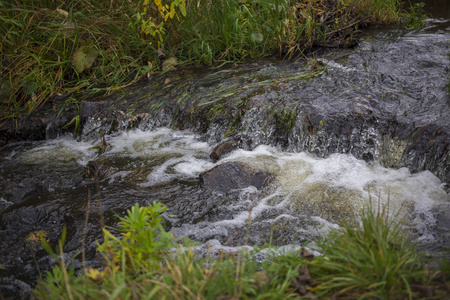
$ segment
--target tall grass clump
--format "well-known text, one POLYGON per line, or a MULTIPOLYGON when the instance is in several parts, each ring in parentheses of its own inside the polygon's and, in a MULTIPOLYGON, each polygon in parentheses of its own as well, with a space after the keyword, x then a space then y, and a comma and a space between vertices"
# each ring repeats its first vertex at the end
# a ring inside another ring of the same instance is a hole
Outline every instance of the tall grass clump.
POLYGON ((142 75, 151 70, 157 60, 157 45, 154 41, 159 37, 148 35, 137 18, 144 9, 139 1, 118 0, 110 1, 85 0, 77 1, 61 1, 12 0, 0 2, 0 33, 3 38, 0 44, 0 105, 4 106, 2 118, 15 116, 25 108, 29 113, 55 94, 71 94, 81 90, 108 92, 135 81, 142 75))
POLYGON ((198 0, 189 2, 187 16, 177 25, 171 33, 175 48, 181 55, 194 62, 211 65, 216 61, 233 61, 253 58, 275 53, 282 47, 296 40, 297 31, 291 32, 290 23, 295 21, 293 12, 294 8, 289 0, 259 1, 244 1, 228 0, 220 1, 198 0))
POLYGON ((355 5, 357 10, 370 22, 380 24, 386 24, 395 23, 400 21, 402 17, 402 12, 401 8, 402 4, 402 1, 396 0, 347 0, 348 5, 355 5))
POLYGON ((369 207, 363 210, 360 222, 346 223, 341 231, 332 233, 328 240, 319 244, 324 256, 319 258, 312 264, 312 270, 315 274, 318 282, 317 295, 335 295, 339 297, 365 299, 410 299, 418 295, 413 285, 417 283, 426 283, 428 279, 423 257, 419 253, 415 244, 406 234, 403 230, 402 222, 398 215, 390 216, 387 208, 376 210, 369 207))
POLYGON ((210 65, 219 61, 235 61, 276 54, 291 56, 295 54, 308 52, 314 45, 324 44, 331 40, 336 39, 332 44, 343 43, 349 38, 348 33, 354 30, 356 25, 365 22, 356 11, 352 1, 328 1, 314 0, 302 1, 280 0, 241 1, 231 0, 217 1, 203 0, 187 1, 187 16, 174 26, 171 32, 171 44, 181 56, 190 61, 210 65), (342 28, 346 29, 344 33, 340 32, 342 28))
POLYGON ((283 0, 264 0, 252 1, 242 0, 238 1, 234 0, 213 1, 207 0, 188 0, 186 8, 187 14, 179 23, 173 24, 168 32, 169 44, 173 51, 185 59, 192 62, 210 65, 222 61, 235 61, 276 54, 287 56, 307 52, 315 46, 328 46, 339 47, 355 45, 356 35, 361 27, 371 24, 382 24, 397 23, 407 16, 411 17, 409 23, 417 18, 402 11, 401 1, 397 0, 305 0, 301 1, 283 0))

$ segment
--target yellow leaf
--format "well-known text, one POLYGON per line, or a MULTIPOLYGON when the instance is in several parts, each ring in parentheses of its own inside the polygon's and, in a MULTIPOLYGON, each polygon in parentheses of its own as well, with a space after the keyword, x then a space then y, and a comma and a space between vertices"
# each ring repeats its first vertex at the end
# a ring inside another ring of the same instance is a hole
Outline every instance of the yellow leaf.
POLYGON ((61 9, 56 9, 56 13, 57 12, 62 15, 66 17, 70 14, 66 11, 61 9))
POLYGON ((75 50, 72 56, 72 65, 77 72, 80 73, 84 71, 86 69, 90 68, 93 64, 98 55, 98 54, 97 50, 93 47, 85 46, 79 48, 75 50))
POLYGON ((24 240, 25 242, 30 244, 33 248, 37 246, 38 245, 40 240, 42 239, 46 240, 49 236, 49 233, 46 231, 41 230, 39 231, 32 232, 27 235, 24 240))
POLYGON ((131 232, 128 232, 125 234, 122 233, 122 234, 124 237, 124 239, 129 239, 131 236, 131 232))
POLYGON ((97 269, 90 268, 86 274, 87 277, 93 281, 98 283, 101 282, 102 278, 103 272, 101 272, 97 269))

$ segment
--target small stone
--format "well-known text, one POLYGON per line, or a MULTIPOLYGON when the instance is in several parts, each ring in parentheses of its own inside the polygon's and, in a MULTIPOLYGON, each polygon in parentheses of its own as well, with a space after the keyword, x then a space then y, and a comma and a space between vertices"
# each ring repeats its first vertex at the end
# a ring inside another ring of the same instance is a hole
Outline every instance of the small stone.
POLYGON ((224 157, 226 155, 237 149, 247 149, 251 148, 249 146, 251 142, 248 138, 241 136, 237 136, 230 138, 222 142, 214 148, 215 149, 211 152, 210 157, 212 160, 217 161, 224 157))

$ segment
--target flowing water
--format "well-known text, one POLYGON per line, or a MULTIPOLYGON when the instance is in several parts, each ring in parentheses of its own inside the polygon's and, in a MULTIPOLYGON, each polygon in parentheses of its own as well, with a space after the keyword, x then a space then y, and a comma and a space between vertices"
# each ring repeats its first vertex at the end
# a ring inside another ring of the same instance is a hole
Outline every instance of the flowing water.
MULTIPOLYGON (((194 101, 213 102, 229 98, 201 98, 213 91, 253 102, 252 108, 240 115, 233 133, 245 136, 251 142, 215 161, 208 156, 222 140, 233 120, 212 120, 208 127, 196 119, 183 125, 158 105, 159 114, 144 118, 130 130, 129 119, 114 130, 105 127, 100 118, 87 118, 80 140, 65 135, 43 141, 10 143, 0 149, 0 263, 6 268, 0 271, 0 291, 9 298, 25 296, 41 272, 50 269, 55 263, 35 241, 40 234, 54 246, 65 226, 69 235, 64 249, 67 261, 79 252, 84 238, 89 266, 98 266, 95 256, 96 241, 101 239, 101 226, 117 224, 116 214, 121 215, 136 202, 144 206, 158 200, 170 208, 165 217, 167 227, 178 236, 186 236, 211 249, 234 251, 245 245, 261 245, 269 242, 281 246, 299 246, 337 227, 341 219, 357 218, 359 211, 371 201, 376 205, 388 205, 391 212, 397 212, 407 220, 406 224, 427 251, 434 253, 450 248, 450 198, 445 188, 448 183, 450 101, 447 93, 450 28, 449 16, 437 15, 424 30, 409 32, 396 29, 374 29, 367 33, 357 48, 318 55, 317 60, 327 65, 325 73, 308 81, 299 77, 307 66, 302 62, 259 62, 216 72, 203 72, 178 79, 194 101), (231 162, 238 162, 269 176, 266 184, 231 185, 226 189, 214 189, 202 180, 202 173, 231 162), (281 104, 295 112, 290 122, 281 133, 261 107, 281 104), (418 134, 416 128, 427 128, 433 138, 425 143, 433 152, 420 150, 403 137, 412 132, 418 134), (98 181, 91 179, 85 172, 93 160, 99 163, 98 181), (99 136, 100 129, 108 145, 99 153, 99 136), (313 110, 322 117, 316 120, 304 112, 313 110), (356 114, 364 115, 362 124, 355 119, 356 114), (304 127, 305 116, 309 117, 310 127, 304 127), (353 128, 345 126, 347 119, 352 119, 353 128)), ((138 97, 163 98, 150 86, 142 89, 138 97)), ((74 257, 69 264, 79 269, 82 259, 74 257)), ((180 89, 166 87, 163 94, 175 94, 180 89)))

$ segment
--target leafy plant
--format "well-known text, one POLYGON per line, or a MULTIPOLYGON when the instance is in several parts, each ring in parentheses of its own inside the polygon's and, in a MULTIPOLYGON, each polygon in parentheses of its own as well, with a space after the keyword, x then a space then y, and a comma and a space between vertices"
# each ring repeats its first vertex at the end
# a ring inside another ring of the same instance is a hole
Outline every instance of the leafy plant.
POLYGON ((186 239, 178 245, 170 234, 163 229, 161 215, 167 208, 157 202, 147 207, 136 205, 130 209, 125 217, 121 217, 117 229, 122 237, 116 237, 109 230, 104 230, 104 241, 97 249, 104 259, 103 269, 87 269, 83 275, 76 277, 73 270, 67 270, 62 255, 62 242, 59 243, 58 254, 54 254, 48 244, 44 246, 60 263, 40 281, 34 294, 37 299, 117 299, 140 299, 144 298, 167 299, 218 299, 222 297, 229 299, 287 299, 300 297, 339 298, 401 299, 425 296, 421 290, 427 290, 437 297, 444 295, 450 291, 441 283, 448 282, 448 262, 442 262, 441 273, 426 268, 419 252, 402 230, 402 222, 397 219, 399 215, 390 216, 386 207, 376 212, 369 207, 363 211, 360 223, 346 223, 341 231, 335 231, 318 243, 322 256, 316 257, 304 249, 282 253, 270 244, 230 253, 224 252, 218 253, 218 257, 201 257, 189 246, 191 242, 186 239), (259 262, 254 258, 260 255, 263 248, 266 252, 266 260, 259 262))
POLYGON ((103 229, 104 237, 104 242, 98 247, 98 251, 102 254, 105 259, 115 266, 120 266, 124 272, 130 266, 129 272, 134 272, 133 269, 143 267, 151 269, 157 269, 160 263, 167 254, 171 248, 175 247, 175 241, 171 234, 165 231, 162 222, 163 220, 161 215, 167 208, 160 203, 155 202, 147 207, 141 207, 137 204, 127 211, 127 216, 123 217, 119 217, 120 221, 117 228, 121 233, 121 238, 115 237, 108 229, 103 229))
POLYGON ((154 42, 153 38, 157 37, 157 44, 158 48, 162 47, 164 41, 167 28, 167 21, 175 18, 179 19, 178 11, 184 18, 186 15, 186 4, 185 0, 173 0, 169 1, 157 0, 144 0, 141 6, 141 11, 134 14, 130 26, 134 29, 138 29, 140 33, 148 38, 147 41, 150 45, 154 42))
POLYGON ((407 25, 409 29, 419 29, 424 27, 426 22, 427 15, 424 10, 424 3, 414 3, 416 4, 411 4, 411 5, 407 14, 405 14, 404 21, 407 25))

